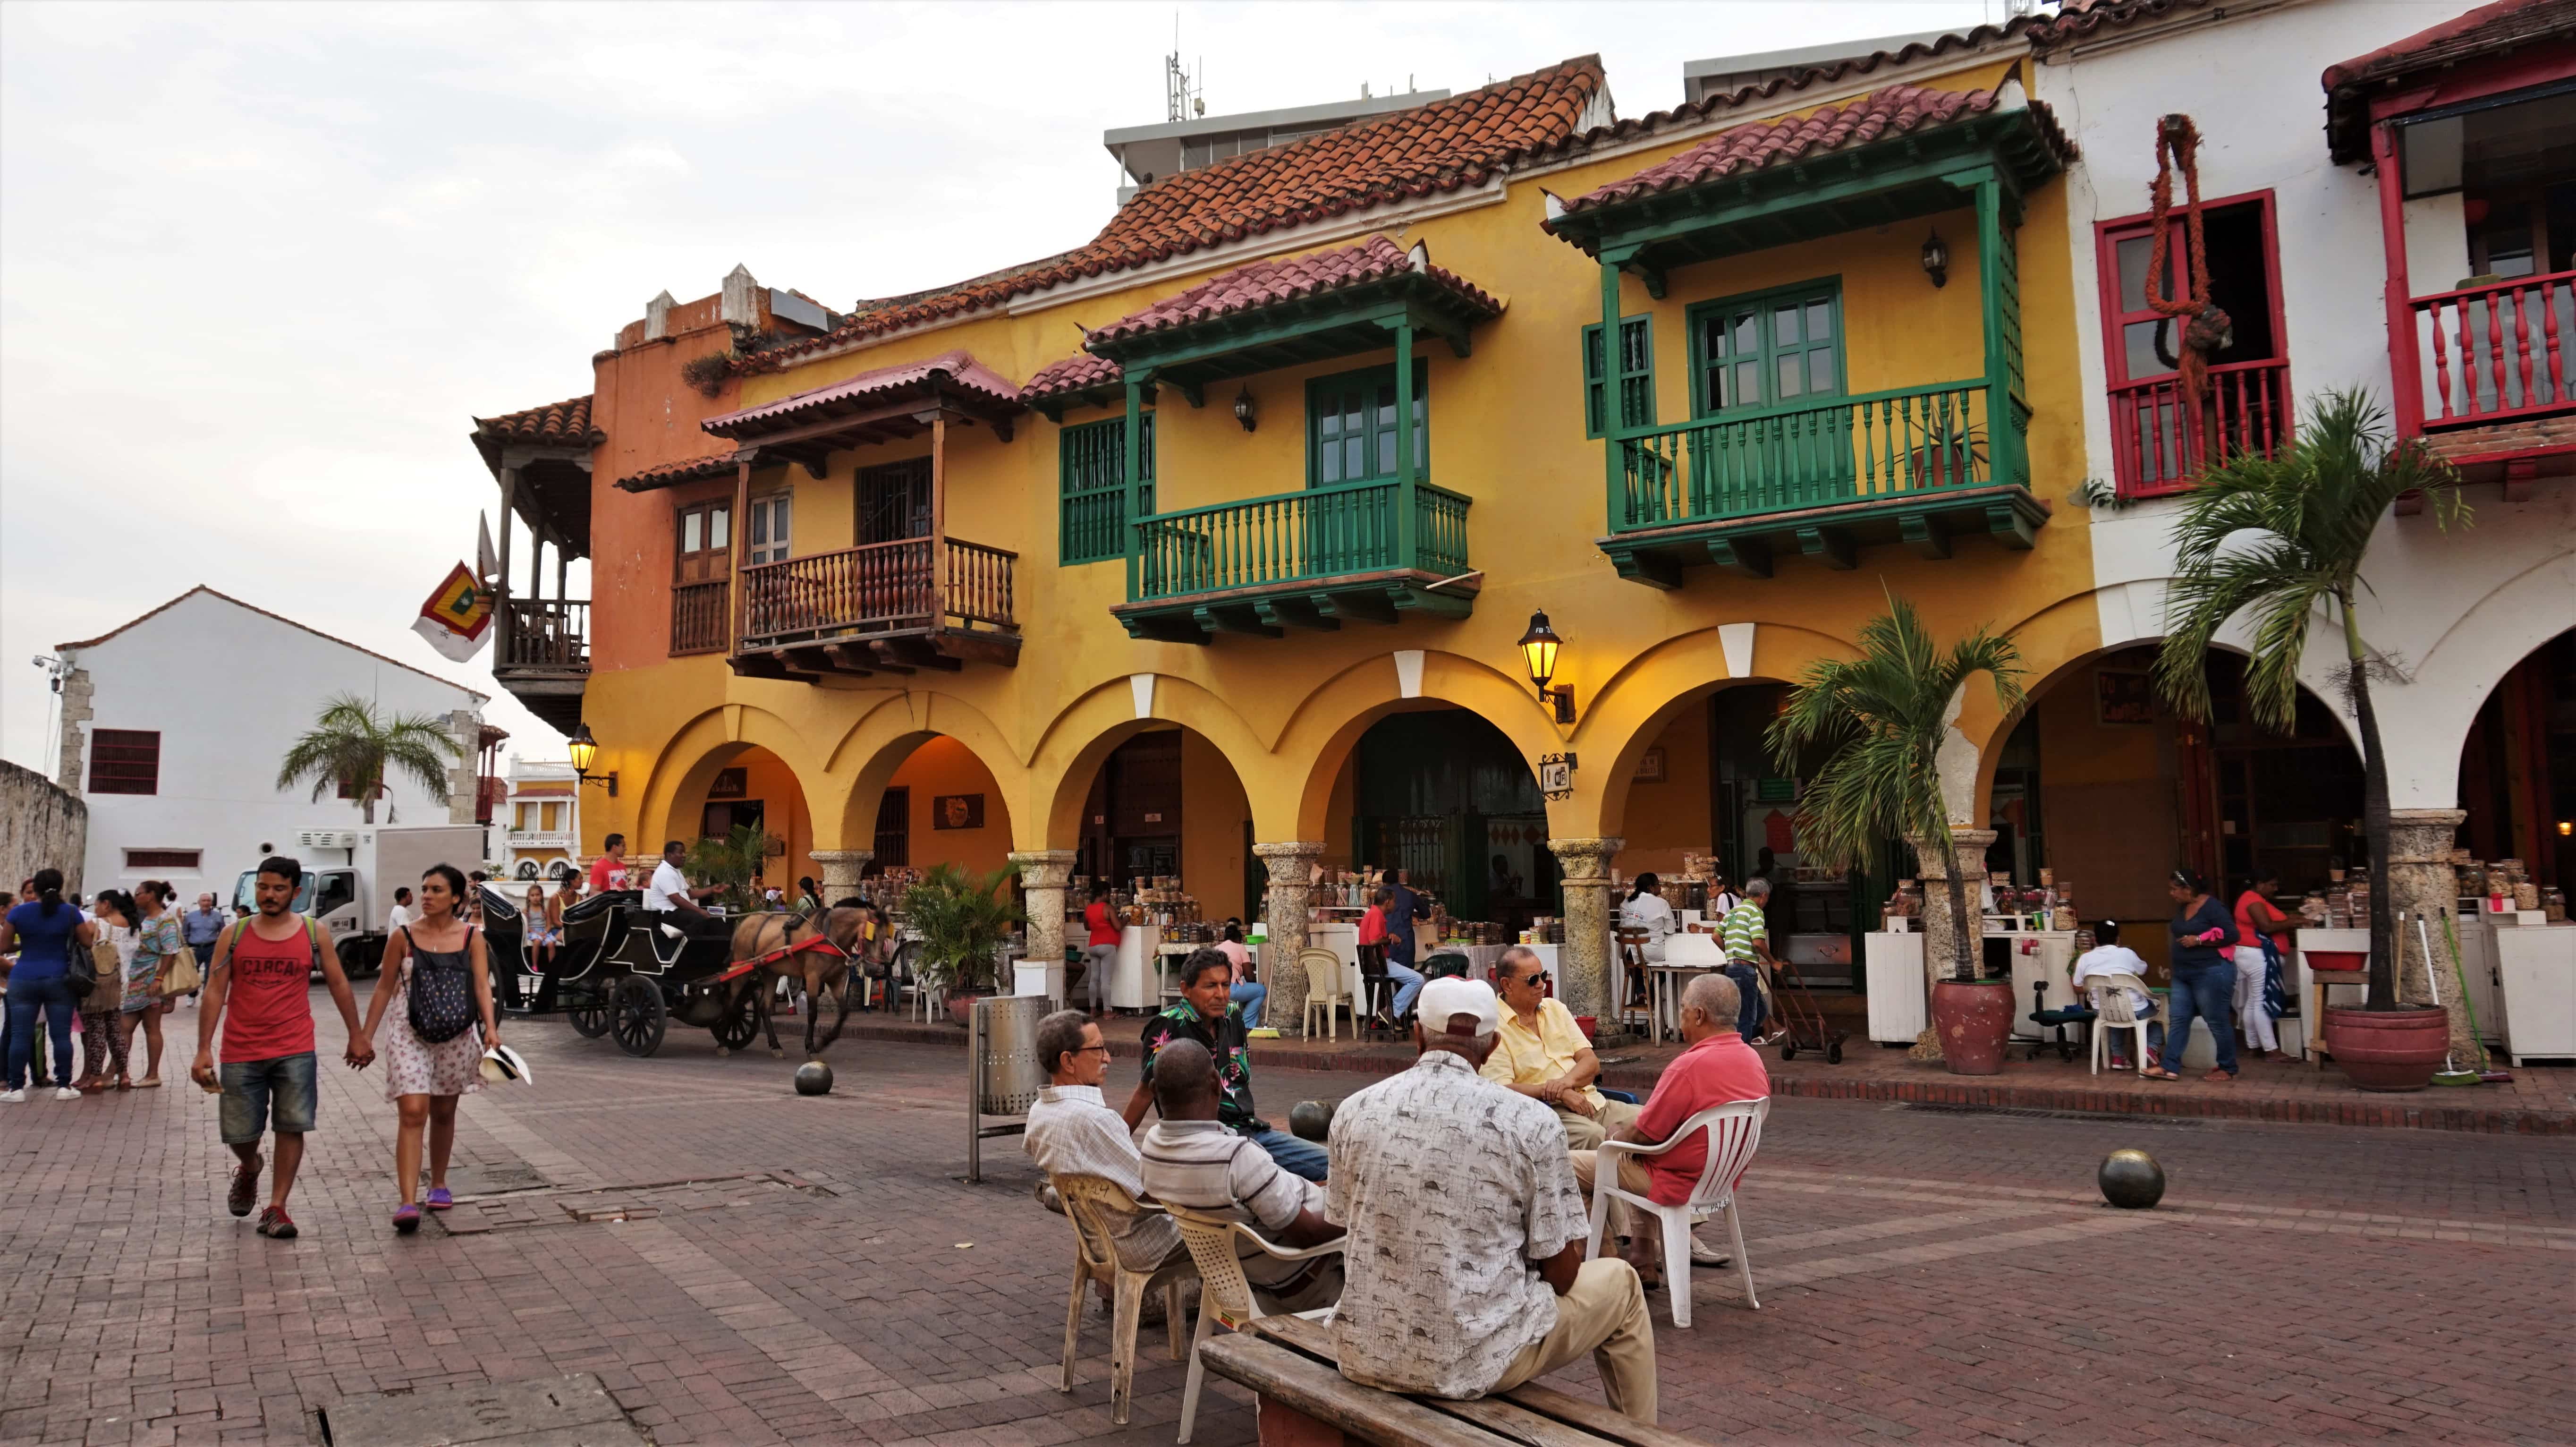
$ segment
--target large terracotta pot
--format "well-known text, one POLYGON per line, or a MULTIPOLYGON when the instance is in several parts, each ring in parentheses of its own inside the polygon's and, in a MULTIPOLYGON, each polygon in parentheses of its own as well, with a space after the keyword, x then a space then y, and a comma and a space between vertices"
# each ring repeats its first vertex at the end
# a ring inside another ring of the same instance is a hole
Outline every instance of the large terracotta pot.
POLYGON ((2450 1044, 2447 1012, 2432 1006, 2404 1006, 2384 1012, 2349 1006, 2325 1009, 2325 1045, 2355 1087, 2375 1091, 2409 1091, 2425 1089, 2443 1064, 2450 1044))
POLYGON ((1931 1008, 1945 1063, 1951 1072, 1964 1075, 1998 1075, 2015 1012, 2015 996, 2009 979, 1970 983, 1942 979, 1934 985, 1931 1008))
POLYGON ((953 1023, 961 1027, 969 1025, 975 1002, 996 992, 988 988, 976 987, 965 989, 951 989, 945 992, 943 1001, 946 1012, 953 1023))

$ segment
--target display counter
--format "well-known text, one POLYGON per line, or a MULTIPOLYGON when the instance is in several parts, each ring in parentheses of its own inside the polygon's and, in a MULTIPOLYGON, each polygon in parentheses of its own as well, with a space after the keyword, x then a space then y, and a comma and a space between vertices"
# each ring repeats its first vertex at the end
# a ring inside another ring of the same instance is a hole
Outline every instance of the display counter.
POLYGON ((2541 910, 2489 917, 2493 950, 2504 1002, 2506 1055, 2517 1067, 2531 1060, 2576 1058, 2576 924, 2547 924, 2541 910))
POLYGON ((1156 965, 1159 957, 1160 930, 1154 925, 1125 925, 1121 927, 1118 952, 1111 966, 1107 1001, 1112 1008, 1155 1011, 1162 1008, 1156 965))
POLYGON ((1923 936, 1920 932, 1873 932, 1863 936, 1869 1038, 1886 1045, 1912 1045, 1928 1025, 1928 985, 1923 936))

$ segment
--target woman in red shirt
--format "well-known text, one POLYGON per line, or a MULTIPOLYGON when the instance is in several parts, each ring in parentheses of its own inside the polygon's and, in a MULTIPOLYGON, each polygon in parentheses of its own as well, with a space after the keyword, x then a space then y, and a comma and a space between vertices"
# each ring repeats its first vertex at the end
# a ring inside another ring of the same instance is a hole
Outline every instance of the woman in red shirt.
POLYGON ((2276 871, 2253 880, 2234 902, 2234 913, 2240 940, 2233 953, 2237 969, 2233 1003, 2250 1051, 2258 1058, 2269 1058, 2279 1047, 2273 1020, 2284 1004, 2281 973, 2294 924, 2272 904, 2270 897, 2280 889, 2276 871))
POLYGON ((1090 1008, 1093 1014, 1106 1013, 1109 974, 1116 958, 1121 940, 1121 928, 1107 902, 1110 892, 1106 883, 1093 884, 1084 917, 1088 932, 1085 954, 1085 975, 1090 1008))

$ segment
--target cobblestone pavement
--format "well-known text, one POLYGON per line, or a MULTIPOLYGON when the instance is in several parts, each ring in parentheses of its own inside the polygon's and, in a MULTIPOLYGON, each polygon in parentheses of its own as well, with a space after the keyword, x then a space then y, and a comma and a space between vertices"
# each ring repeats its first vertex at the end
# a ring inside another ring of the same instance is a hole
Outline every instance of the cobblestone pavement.
MULTIPOLYGON (((1012 1139, 987 1143, 985 1185, 964 1186, 961 1051, 845 1041, 829 1097, 794 1096, 791 1058, 716 1057, 706 1034, 674 1028, 659 1057, 634 1061, 549 1019, 509 1027, 538 1083, 466 1100, 455 1185, 469 1203, 412 1239, 390 1233, 392 1113, 377 1077, 332 1069, 295 1205, 301 1240, 268 1242, 225 1214, 213 1099, 188 1087, 0 1109, 0 1443, 319 1442, 317 1414, 349 1394, 593 1372, 655 1443, 877 1442, 976 1447, 1170 1441, 1183 1372, 1148 1345, 1131 1426, 1109 1423, 1103 1318, 1088 1317, 1080 1389, 1055 1391, 1070 1232, 1028 1198, 1034 1174, 1012 1139)), ((1698 1272, 1696 1327, 1676 1332, 1656 1298, 1666 1426, 1711 1442, 2566 1442, 2576 1421, 2576 1149, 2552 1139, 2190 1120, 2107 1120, 1787 1098, 1778 1104, 1743 1200, 1763 1310, 1742 1309, 1729 1272, 1698 1272), (2154 1151, 2173 1185, 2154 1213, 2111 1212, 2093 1195, 2093 1164, 2124 1143, 2154 1151)), ((1360 1075, 1274 1071, 1257 1080, 1265 1112, 1362 1087, 1360 1075)), ((1199 1441, 1229 1447, 1252 1436, 1246 1398, 1221 1384, 1202 1407, 1199 1441)), ((1595 1392, 1586 1366, 1559 1384, 1595 1392)))

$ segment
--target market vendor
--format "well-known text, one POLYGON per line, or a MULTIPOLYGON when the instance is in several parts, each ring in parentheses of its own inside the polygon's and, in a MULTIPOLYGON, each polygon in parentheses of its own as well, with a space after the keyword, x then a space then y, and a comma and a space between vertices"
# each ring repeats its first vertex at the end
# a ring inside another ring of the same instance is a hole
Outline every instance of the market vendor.
POLYGON ((1220 1090, 1218 1119, 1227 1128, 1261 1146, 1281 1168, 1310 1181, 1323 1182, 1328 1174, 1325 1148, 1275 1128, 1255 1115, 1246 1028, 1240 1007, 1231 1002, 1232 963, 1221 950, 1203 946, 1189 955, 1179 969, 1183 1001, 1146 1019, 1141 1035, 1143 1073, 1122 1114, 1130 1132, 1141 1124, 1154 1101, 1155 1061, 1166 1043, 1179 1039, 1190 1039, 1205 1047, 1215 1064, 1220 1090))

